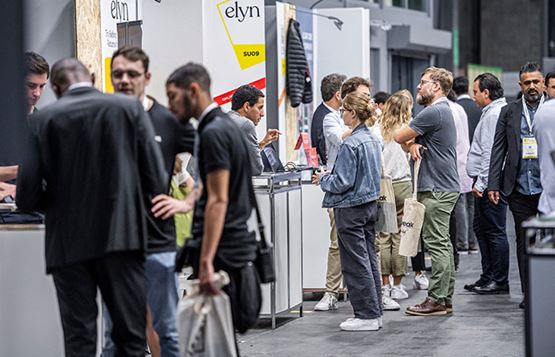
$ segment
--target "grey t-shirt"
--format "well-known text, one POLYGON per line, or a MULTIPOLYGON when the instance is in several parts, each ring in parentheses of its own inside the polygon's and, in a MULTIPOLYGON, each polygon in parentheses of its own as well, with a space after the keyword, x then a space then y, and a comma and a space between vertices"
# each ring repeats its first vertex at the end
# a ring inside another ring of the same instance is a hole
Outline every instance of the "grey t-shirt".
POLYGON ((415 139, 417 143, 427 148, 422 155, 422 162, 418 180, 418 192, 432 191, 433 192, 459 192, 460 187, 456 163, 456 131, 452 112, 445 97, 437 101, 420 112, 408 126, 420 135, 415 139))

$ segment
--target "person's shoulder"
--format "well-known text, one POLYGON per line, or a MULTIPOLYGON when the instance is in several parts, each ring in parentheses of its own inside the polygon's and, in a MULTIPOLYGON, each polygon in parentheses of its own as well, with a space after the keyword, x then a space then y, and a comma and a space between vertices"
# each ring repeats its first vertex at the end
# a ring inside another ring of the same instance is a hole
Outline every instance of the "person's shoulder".
POLYGON ((177 118, 172 114, 170 110, 161 104, 155 99, 151 98, 153 100, 153 104, 151 108, 147 111, 150 115, 159 117, 167 119, 171 119, 177 121, 177 118))

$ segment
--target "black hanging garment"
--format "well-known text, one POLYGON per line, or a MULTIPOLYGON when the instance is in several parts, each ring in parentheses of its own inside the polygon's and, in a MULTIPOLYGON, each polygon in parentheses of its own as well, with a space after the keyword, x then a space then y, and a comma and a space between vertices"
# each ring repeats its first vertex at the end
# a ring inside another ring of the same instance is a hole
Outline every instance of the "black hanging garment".
POLYGON ((299 22, 291 18, 289 23, 286 46, 286 90, 291 102, 291 107, 296 107, 303 103, 311 103, 313 99, 312 90, 312 86, 309 66, 306 57, 299 22))

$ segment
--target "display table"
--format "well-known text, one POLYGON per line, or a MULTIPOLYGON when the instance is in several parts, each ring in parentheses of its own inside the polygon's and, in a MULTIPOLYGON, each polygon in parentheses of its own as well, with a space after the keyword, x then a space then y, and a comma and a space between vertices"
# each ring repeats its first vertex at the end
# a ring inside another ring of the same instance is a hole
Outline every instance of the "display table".
POLYGON ((301 174, 297 172, 285 172, 287 173, 265 174, 253 178, 253 183, 263 222, 265 226, 265 236, 274 246, 274 257, 276 276, 276 282, 262 286, 263 301, 261 316, 271 318, 272 328, 276 328, 276 314, 292 311, 295 307, 299 309, 299 315, 302 316, 303 285, 302 281, 303 257, 302 251, 303 243, 301 174))
POLYGON ((45 272, 44 245, 44 225, 29 225, 0 225, 0 314, 1 318, 0 329, 0 356, 64 356, 63 336, 54 285, 51 276, 47 276, 45 272))

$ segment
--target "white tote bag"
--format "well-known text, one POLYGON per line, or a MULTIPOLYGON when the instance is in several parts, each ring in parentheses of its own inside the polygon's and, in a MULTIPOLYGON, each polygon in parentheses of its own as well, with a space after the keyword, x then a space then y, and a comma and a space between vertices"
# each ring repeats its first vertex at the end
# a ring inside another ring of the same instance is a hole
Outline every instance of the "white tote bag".
POLYGON ((397 220, 397 214, 395 197, 392 180, 390 176, 385 174, 385 171, 382 157, 382 173, 380 183, 380 195, 378 199, 378 219, 376 223, 376 231, 386 233, 398 233, 399 230, 397 220))
MULTIPOLYGON (((179 303, 177 317, 177 321, 179 337, 180 355, 187 357, 218 357, 223 356, 236 357, 236 353, 232 315, 229 298, 223 291, 219 294, 214 296, 210 296, 199 293, 198 286, 198 280, 191 282, 192 287, 191 292, 179 303)), ((219 272, 221 286, 228 284, 230 280, 226 272, 219 272)))
POLYGON ((413 197, 405 199, 404 208, 404 212, 401 226, 399 254, 402 256, 413 257, 418 253, 418 247, 420 240, 420 236, 424 220, 425 212, 425 206, 421 203, 417 201, 417 196, 418 178, 421 160, 417 160, 414 165, 414 180, 413 197))

